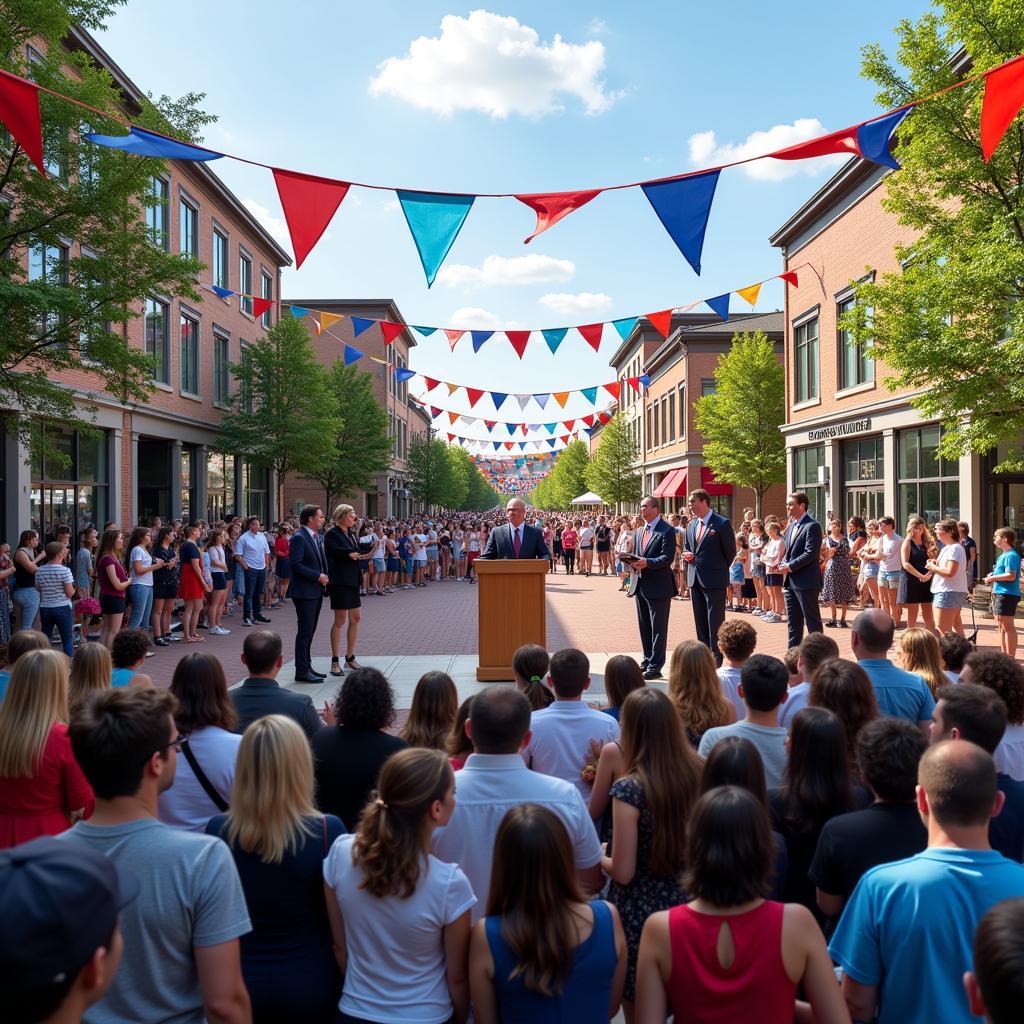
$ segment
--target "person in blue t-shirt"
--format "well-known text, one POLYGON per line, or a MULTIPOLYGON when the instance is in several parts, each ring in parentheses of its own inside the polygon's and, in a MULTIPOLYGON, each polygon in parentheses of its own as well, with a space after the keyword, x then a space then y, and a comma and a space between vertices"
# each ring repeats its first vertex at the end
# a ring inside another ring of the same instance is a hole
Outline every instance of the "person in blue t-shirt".
POLYGON ((993 613, 998 624, 1001 651, 1015 658, 1017 646, 1017 632, 1015 624, 1015 615, 1021 596, 1020 582, 1021 570, 1021 559, 1014 547, 1016 539, 1015 531, 1009 528, 1000 528, 995 531, 993 541, 1000 553, 996 560, 993 571, 984 577, 984 583, 992 585, 993 603, 993 613))
POLYGON ((905 1024, 909 1021, 933 1020, 951 1024, 974 1022, 961 979, 972 966, 972 939, 978 922, 991 906, 1006 898, 1024 895, 1024 868, 991 849, 988 839, 989 820, 1000 812, 1004 800, 997 788, 995 765, 990 755, 972 742, 959 740, 939 742, 926 752, 919 766, 917 800, 919 813, 928 830, 928 848, 913 857, 871 869, 861 879, 847 904, 829 948, 832 958, 843 970, 842 991, 854 1020, 877 1020, 879 1024, 905 1024))

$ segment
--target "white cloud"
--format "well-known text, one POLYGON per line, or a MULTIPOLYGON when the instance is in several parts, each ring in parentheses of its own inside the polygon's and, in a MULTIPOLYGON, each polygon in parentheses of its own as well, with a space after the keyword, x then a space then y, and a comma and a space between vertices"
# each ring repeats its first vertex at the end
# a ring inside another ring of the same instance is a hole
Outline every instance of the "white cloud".
MULTIPOLYGON (((719 143, 714 130, 693 134, 689 140, 689 153, 691 162, 697 166, 714 166, 765 154, 800 143, 824 134, 825 129, 817 118, 800 118, 789 124, 776 125, 766 130, 753 131, 742 143, 719 143)), ((809 160, 792 161, 780 160, 763 160, 745 165, 741 168, 749 178, 762 181, 781 181, 799 174, 815 175, 828 168, 843 163, 849 157, 841 155, 831 155, 809 160)))
POLYGON ((502 321, 494 312, 478 307, 464 307, 454 311, 448 319, 447 325, 452 328, 471 330, 500 330, 505 328, 516 329, 521 325, 515 321, 502 321))
POLYGON ((611 297, 603 293, 579 292, 581 293, 549 293, 543 296, 538 300, 539 304, 554 312, 569 316, 603 313, 612 307, 613 301, 611 297))
POLYGON ((291 252, 291 242, 285 219, 274 215, 264 206, 251 198, 242 198, 242 204, 248 211, 273 238, 287 250, 291 252))
POLYGON ((487 256, 480 267, 458 264, 453 264, 442 268, 437 275, 437 281, 452 287, 478 287, 494 285, 528 285, 538 283, 569 281, 577 269, 572 261, 539 254, 530 254, 520 257, 507 258, 496 255, 487 256))
POLYGON ((607 91, 601 76, 605 63, 605 45, 595 39, 582 44, 568 44, 557 33, 550 43, 542 42, 537 31, 512 17, 505 17, 480 9, 465 18, 449 14, 442 19, 440 36, 414 38, 405 56, 386 59, 369 85, 372 96, 390 95, 447 118, 460 110, 476 110, 502 120, 511 114, 538 117, 563 110, 561 96, 577 97, 589 115, 606 112, 618 96, 607 91))
POLYGON ((605 20, 599 17, 594 17, 589 24, 587 30, 589 35, 603 35, 609 33, 609 28, 605 20))
POLYGON ((391 214, 399 212, 401 209, 401 204, 397 198, 394 198, 382 201, 380 204, 380 211, 386 214, 391 214))

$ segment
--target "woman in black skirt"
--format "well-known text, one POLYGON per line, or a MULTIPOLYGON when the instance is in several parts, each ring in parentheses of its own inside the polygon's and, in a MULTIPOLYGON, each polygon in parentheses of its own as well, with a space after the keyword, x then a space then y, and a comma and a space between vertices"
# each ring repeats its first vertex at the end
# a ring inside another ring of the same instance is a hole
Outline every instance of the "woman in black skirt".
POLYGON ((354 653, 361 614, 360 587, 362 567, 373 554, 361 548, 353 530, 356 519, 354 507, 341 503, 334 510, 333 517, 334 527, 325 534, 324 543, 329 579, 327 590, 334 619, 330 632, 332 654, 330 675, 340 676, 344 673, 340 665, 339 650, 342 629, 347 625, 345 664, 350 669, 359 668, 354 653))
MULTIPOLYGON (((907 613, 906 628, 915 628, 919 610, 925 627, 930 632, 935 632, 932 604, 933 598, 930 585, 933 574, 928 570, 927 560, 936 556, 937 546, 925 520, 919 516, 914 516, 909 519, 901 551, 902 561, 902 573, 899 585, 897 602, 907 613)), ((897 622, 897 629, 902 627, 897 622)))

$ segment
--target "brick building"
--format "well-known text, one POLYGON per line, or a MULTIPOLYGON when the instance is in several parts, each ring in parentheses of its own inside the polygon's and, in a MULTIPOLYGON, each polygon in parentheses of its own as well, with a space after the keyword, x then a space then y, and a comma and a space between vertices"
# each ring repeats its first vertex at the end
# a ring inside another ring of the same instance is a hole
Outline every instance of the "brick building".
MULTIPOLYGON (((744 507, 756 507, 753 490, 717 482, 702 460, 703 441, 695 426, 694 401, 714 388, 714 372, 719 356, 727 352, 736 333, 762 331, 774 343, 781 362, 783 343, 783 313, 733 314, 726 323, 713 313, 675 313, 667 340, 643 318, 610 359, 621 383, 620 410, 641 453, 635 468, 643 475, 644 491, 660 497, 668 511, 685 511, 687 493, 700 486, 709 491, 716 511, 738 521, 744 507), (651 377, 646 392, 637 393, 624 379, 646 373, 651 377)), ((780 484, 764 494, 763 511, 784 512, 784 496, 780 484)), ((591 453, 600 445, 600 429, 591 438, 591 453)))
MULTIPOLYGON (((344 316, 327 331, 317 334, 313 315, 303 318, 319 361, 327 368, 342 356, 344 344, 352 344, 366 354, 357 366, 373 374, 375 396, 387 412, 392 443, 392 462, 388 470, 378 475, 374 487, 359 494, 345 496, 360 516, 405 517, 415 511, 408 485, 408 449, 413 436, 426 434, 431 425, 428 413, 409 401, 408 382, 397 383, 394 373, 395 368, 408 368, 410 349, 417 343, 410 329, 403 330, 390 345, 385 345, 379 325, 374 324, 354 339, 350 316, 406 323, 393 300, 294 299, 289 301, 298 306, 344 316)), ((308 502, 323 504, 325 496, 319 484, 290 473, 285 479, 284 498, 286 510, 296 510, 308 502)))
MULTIPOLYGON (((246 347, 269 328, 277 314, 276 306, 258 320, 251 315, 251 299, 223 299, 204 289, 197 303, 171 295, 151 295, 127 327, 129 341, 156 357, 153 390, 147 405, 125 404, 103 392, 87 365, 60 376, 83 406, 95 405, 94 423, 101 433, 92 438, 60 425, 49 426, 54 443, 70 458, 70 465, 27 464, 14 436, 0 434, 0 537, 10 540, 30 524, 45 537, 63 523, 75 529, 113 519, 127 527, 152 515, 215 518, 231 511, 249 511, 269 520, 275 517, 273 480, 265 469, 211 451, 232 385, 227 364, 239 362, 246 347)), ((204 163, 167 161, 165 172, 153 180, 154 194, 163 202, 146 213, 155 243, 174 251, 191 253, 208 266, 200 281, 276 299, 280 296, 281 271, 291 258, 246 210, 238 199, 204 163)), ((137 114, 144 95, 87 31, 72 27, 64 43, 68 50, 84 51, 113 77, 124 99, 124 113, 130 118, 137 114)), ((30 253, 28 270, 87 251, 89 239, 68 239, 57 253, 30 253)), ((39 47, 29 46, 29 60, 39 47)))

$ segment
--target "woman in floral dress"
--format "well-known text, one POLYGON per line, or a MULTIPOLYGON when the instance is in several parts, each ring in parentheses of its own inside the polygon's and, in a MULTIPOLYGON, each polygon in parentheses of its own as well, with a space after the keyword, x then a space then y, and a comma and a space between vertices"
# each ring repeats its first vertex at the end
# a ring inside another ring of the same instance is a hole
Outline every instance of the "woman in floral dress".
POLYGON ((856 599, 856 588, 850 561, 850 545, 844 534, 842 521, 834 518, 829 525, 829 534, 822 546, 822 556, 826 561, 823 583, 822 595, 825 602, 829 603, 831 616, 826 626, 847 628, 847 606, 856 599), (837 622, 836 615, 836 606, 840 606, 841 617, 837 622))

